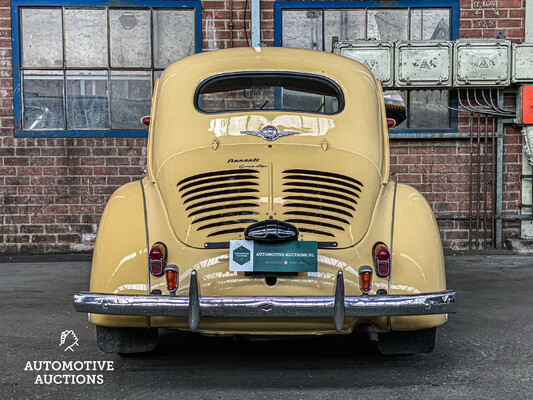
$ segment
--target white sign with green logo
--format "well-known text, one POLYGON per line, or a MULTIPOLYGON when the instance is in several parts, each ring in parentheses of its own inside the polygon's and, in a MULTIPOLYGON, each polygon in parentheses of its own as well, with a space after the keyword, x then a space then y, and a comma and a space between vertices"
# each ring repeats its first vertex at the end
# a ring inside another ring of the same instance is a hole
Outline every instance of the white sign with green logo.
POLYGON ((317 242, 305 241, 290 241, 278 243, 257 242, 246 240, 234 240, 230 242, 230 271, 267 272, 317 272, 317 242))

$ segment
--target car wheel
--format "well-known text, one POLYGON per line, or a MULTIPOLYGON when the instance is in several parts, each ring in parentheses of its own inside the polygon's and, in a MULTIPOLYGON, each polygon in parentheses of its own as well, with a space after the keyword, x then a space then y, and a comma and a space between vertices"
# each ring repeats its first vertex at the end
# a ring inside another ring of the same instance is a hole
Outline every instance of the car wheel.
POLYGON ((405 355, 414 354, 428 353, 432 352, 435 346, 436 328, 414 331, 395 331, 380 333, 378 335, 378 348, 381 353, 385 355, 401 354, 405 355))
POLYGON ((96 326, 98 348, 105 353, 116 353, 123 354, 142 353, 152 351, 157 347, 158 339, 158 328, 115 328, 96 326))

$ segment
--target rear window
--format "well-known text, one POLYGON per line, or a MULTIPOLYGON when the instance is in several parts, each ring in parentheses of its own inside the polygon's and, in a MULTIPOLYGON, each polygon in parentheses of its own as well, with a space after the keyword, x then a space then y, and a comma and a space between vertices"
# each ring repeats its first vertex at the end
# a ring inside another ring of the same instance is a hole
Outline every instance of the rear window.
POLYGON ((287 73, 254 73, 225 74, 212 77, 203 82, 197 89, 195 97, 196 109, 206 113, 220 113, 236 111, 268 110, 275 111, 281 110, 325 114, 335 114, 341 111, 344 105, 344 101, 341 89, 336 83, 329 79, 321 76, 307 74, 287 73))

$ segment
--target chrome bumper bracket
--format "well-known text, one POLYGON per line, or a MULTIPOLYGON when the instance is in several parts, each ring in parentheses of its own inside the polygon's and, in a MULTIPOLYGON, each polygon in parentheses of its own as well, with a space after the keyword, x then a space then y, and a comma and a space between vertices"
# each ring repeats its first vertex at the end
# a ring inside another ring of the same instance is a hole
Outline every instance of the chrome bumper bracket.
POLYGON ((190 330, 194 332, 197 330, 200 320, 201 315, 200 312, 200 299, 198 285, 197 273, 194 269, 191 274, 190 284, 189 291, 189 299, 188 318, 190 330))
POLYGON ((345 294, 344 285, 343 272, 339 270, 336 280, 335 292, 334 301, 333 312, 333 316, 335 327, 337 332, 341 332, 342 328, 344 324, 345 312, 345 294))

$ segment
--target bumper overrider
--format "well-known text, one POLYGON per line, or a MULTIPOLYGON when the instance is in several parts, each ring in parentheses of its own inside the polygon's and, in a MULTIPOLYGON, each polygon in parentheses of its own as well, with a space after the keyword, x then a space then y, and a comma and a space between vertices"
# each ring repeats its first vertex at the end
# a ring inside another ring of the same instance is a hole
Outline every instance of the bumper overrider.
POLYGON ((339 271, 336 281, 334 297, 220 297, 199 295, 197 274, 194 270, 191 274, 189 296, 147 295, 128 295, 79 292, 74 295, 74 307, 76 311, 99 314, 131 316, 143 316, 188 317, 190 330, 196 331, 201 317, 238 318, 317 318, 332 317, 337 331, 341 331, 346 317, 408 316, 452 313, 456 311, 455 291, 446 291, 408 295, 345 296, 343 274, 339 271))

